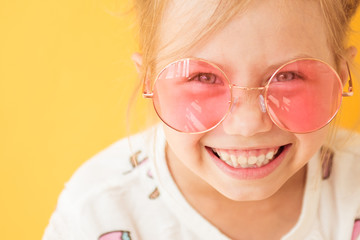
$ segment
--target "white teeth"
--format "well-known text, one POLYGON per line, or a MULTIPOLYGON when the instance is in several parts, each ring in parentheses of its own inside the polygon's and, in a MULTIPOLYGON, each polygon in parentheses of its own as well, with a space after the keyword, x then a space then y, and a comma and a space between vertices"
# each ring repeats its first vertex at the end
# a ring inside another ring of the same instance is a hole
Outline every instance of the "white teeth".
POLYGON ((220 154, 221 160, 222 158, 225 162, 226 161, 230 160, 230 158, 229 154, 225 152, 221 152, 220 154))
POLYGON ((265 159, 265 155, 263 154, 259 156, 258 157, 258 162, 262 163, 262 161, 263 163, 265 159))
POLYGON ((268 152, 266 155, 266 159, 272 159, 274 155, 274 152, 272 151, 268 152))
POLYGON ((255 164, 257 162, 257 158, 258 157, 253 156, 249 157, 248 162, 248 164, 255 164))
POLYGON ((246 164, 247 162, 247 158, 244 156, 239 156, 238 159, 238 163, 242 165, 246 164))
POLYGON ((231 161, 234 167, 237 167, 238 166, 237 157, 235 155, 231 155, 231 161))
POLYGON ((239 155, 237 156, 233 154, 229 154, 229 153, 230 152, 217 149, 218 150, 213 150, 219 155, 221 159, 229 165, 233 167, 251 168, 256 167, 260 167, 265 165, 269 163, 273 158, 278 151, 279 147, 275 149, 269 149, 267 153, 266 154, 262 154, 258 156, 251 156, 247 157, 243 155, 239 155))

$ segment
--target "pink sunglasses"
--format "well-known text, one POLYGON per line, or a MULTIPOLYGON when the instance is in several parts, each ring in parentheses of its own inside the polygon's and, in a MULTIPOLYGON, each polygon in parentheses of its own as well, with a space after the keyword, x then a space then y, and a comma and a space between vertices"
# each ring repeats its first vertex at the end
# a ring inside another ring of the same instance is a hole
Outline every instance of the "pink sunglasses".
POLYGON ((145 81, 143 96, 147 98, 152 98, 155 110, 161 120, 170 127, 180 132, 189 133, 201 133, 211 130, 220 124, 236 105, 248 104, 257 98, 261 112, 268 114, 273 122, 281 129, 295 133, 307 133, 318 130, 326 125, 333 119, 341 105, 342 96, 352 96, 352 79, 348 68, 350 78, 348 92, 343 92, 343 87, 340 77, 330 65, 320 60, 309 58, 304 58, 293 60, 279 67, 272 75, 265 86, 252 88, 239 86, 232 84, 227 76, 218 66, 203 59, 187 58, 170 63, 156 77, 151 92, 148 88, 149 83, 145 81))

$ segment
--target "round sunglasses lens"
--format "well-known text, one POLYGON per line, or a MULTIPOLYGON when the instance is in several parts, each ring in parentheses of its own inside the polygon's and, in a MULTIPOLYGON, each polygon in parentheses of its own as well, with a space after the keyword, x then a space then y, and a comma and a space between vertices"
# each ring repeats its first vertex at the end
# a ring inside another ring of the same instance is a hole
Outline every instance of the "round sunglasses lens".
POLYGON ((321 128, 331 121, 337 112, 341 104, 342 86, 340 79, 334 70, 327 64, 317 60, 309 59, 304 59, 292 62, 280 68, 271 78, 266 96, 267 107, 269 114, 272 119, 279 127, 292 132, 301 133, 311 132, 321 128))
POLYGON ((216 126, 225 116, 229 109, 231 97, 231 93, 228 80, 221 71, 215 66, 204 61, 192 59, 184 59, 173 63, 164 68, 158 76, 155 82, 153 91, 154 93, 153 101, 156 112, 163 122, 177 131, 189 133, 196 133, 208 130, 216 126))

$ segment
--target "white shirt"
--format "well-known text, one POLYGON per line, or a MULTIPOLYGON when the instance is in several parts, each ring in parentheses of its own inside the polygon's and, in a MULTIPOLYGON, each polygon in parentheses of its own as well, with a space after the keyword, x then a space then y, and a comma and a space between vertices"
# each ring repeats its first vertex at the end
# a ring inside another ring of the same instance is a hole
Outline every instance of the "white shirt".
MULTIPOLYGON (((187 239, 226 240, 230 239, 212 225, 190 206, 178 189, 172 178, 165 160, 165 146, 166 142, 161 126, 148 131, 117 142, 85 163, 79 168, 65 187, 59 198, 57 207, 43 236, 43 240, 79 240, 83 239, 90 240, 95 239, 103 240, 168 239, 174 240, 187 239), (131 163, 131 159, 139 164, 135 168, 131 163)), ((307 177, 301 214, 297 223, 290 232, 283 236, 282 240, 296 239, 333 240, 352 240, 355 219, 360 219, 360 137, 356 136, 350 140, 345 148, 335 147, 330 176, 326 179, 321 178, 325 168, 321 168, 319 153, 312 157, 307 166, 307 177)), ((360 220, 355 223, 360 228, 360 220)), ((346 133, 342 133, 342 138, 346 137, 346 133)))

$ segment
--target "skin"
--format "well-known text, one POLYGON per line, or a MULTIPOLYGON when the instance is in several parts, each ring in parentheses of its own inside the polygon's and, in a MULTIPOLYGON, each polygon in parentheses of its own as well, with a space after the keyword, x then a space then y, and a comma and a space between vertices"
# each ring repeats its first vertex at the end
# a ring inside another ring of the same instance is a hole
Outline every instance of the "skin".
MULTIPOLYGON (((237 105, 226 119, 216 128, 203 134, 188 134, 180 133, 164 125, 167 142, 166 155, 169 168, 176 183, 188 202, 202 215, 231 239, 278 239, 290 230, 298 220, 301 210, 306 174, 306 165, 312 156, 319 150, 327 135, 328 127, 306 134, 295 134, 284 131, 274 125, 268 115, 261 112, 259 107, 254 101, 245 104, 237 105), (236 179, 226 174, 217 167, 205 147, 225 149, 258 149, 285 145, 292 144, 285 158, 275 171, 263 178, 251 180, 236 179)), ((321 18, 320 10, 315 1, 302 1, 295 5, 283 4, 276 0, 254 2, 246 12, 235 17, 223 28, 212 35, 191 51, 187 57, 195 57, 207 59, 221 67, 233 83, 240 86, 257 87, 263 85, 276 68, 288 61, 301 57, 310 57, 323 60, 339 70, 340 77, 345 81, 348 77, 345 62, 341 61, 339 66, 335 66, 335 59, 328 45, 323 19, 321 18)), ((141 66, 141 55, 135 54, 133 58, 137 66, 141 66)), ((357 50, 352 47, 347 50, 348 57, 354 57, 357 50)), ((177 20, 168 16, 167 23, 177 20)))

